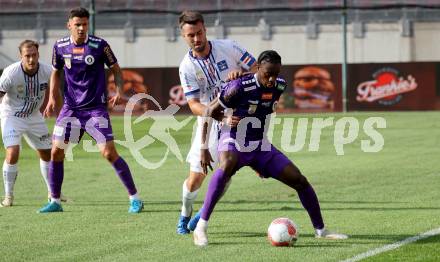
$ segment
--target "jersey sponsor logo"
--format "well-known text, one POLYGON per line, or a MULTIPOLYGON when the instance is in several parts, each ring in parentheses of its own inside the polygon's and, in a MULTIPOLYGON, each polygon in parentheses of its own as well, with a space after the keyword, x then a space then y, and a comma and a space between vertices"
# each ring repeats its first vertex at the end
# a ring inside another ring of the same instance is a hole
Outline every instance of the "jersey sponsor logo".
POLYGON ((249 103, 253 104, 257 104, 260 102, 257 100, 248 100, 249 103))
POLYGON ((271 102, 270 101, 268 102, 264 102, 260 104, 265 107, 270 107, 271 106, 271 102))
POLYGON ((73 48, 72 52, 74 53, 72 54, 84 54, 84 47, 80 48, 73 48))
POLYGON ((73 56, 74 61, 75 60, 78 60, 82 61, 83 60, 83 56, 81 55, 77 55, 79 56, 73 56))
POLYGON ((24 86, 22 85, 17 85, 17 92, 19 93, 23 93, 24 91, 24 86))
POLYGON ((244 88, 244 90, 245 92, 254 90, 255 88, 256 90, 256 86, 255 85, 248 87, 244 88))
POLYGON ((256 112, 257 108, 258 105, 256 104, 252 104, 250 105, 249 106, 248 113, 250 114, 254 114, 256 112))
POLYGON ((271 100, 273 96, 273 94, 271 93, 263 93, 262 95, 262 99, 265 100, 271 100))
POLYGON ((71 69, 71 58, 65 57, 64 58, 65 66, 69 69, 71 69))
POLYGON ((96 49, 100 46, 99 45, 98 43, 89 42, 88 45, 89 46, 96 49))
POLYGON ((48 83, 41 83, 39 86, 40 91, 46 90, 48 87, 48 83))
POLYGON ((94 63, 95 59, 92 55, 87 55, 85 58, 85 63, 88 65, 92 65, 94 63))
POLYGON ((223 61, 217 62, 217 66, 220 71, 223 71, 228 69, 228 66, 226 60, 221 60, 223 61))

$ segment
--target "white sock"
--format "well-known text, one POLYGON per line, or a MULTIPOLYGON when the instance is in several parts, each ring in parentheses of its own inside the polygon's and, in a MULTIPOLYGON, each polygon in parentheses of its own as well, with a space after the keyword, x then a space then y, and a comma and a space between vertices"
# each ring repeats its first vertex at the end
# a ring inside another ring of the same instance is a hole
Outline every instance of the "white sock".
POLYGON ((201 218, 200 219, 198 222, 195 230, 202 230, 206 232, 208 227, 208 221, 201 218))
POLYGON ((51 202, 55 202, 59 204, 61 204, 61 202, 60 198, 51 198, 51 202))
POLYGON ((13 196, 13 190, 18 173, 17 166, 16 164, 12 165, 7 164, 6 160, 5 162, 4 160, 3 169, 3 180, 4 184, 5 196, 13 196))
POLYGON ((181 215, 187 217, 191 216, 192 211, 192 207, 195 200, 197 196, 199 190, 198 189, 193 192, 190 192, 187 187, 187 180, 185 180, 182 187, 182 204, 181 215))
POLYGON ((315 229, 316 234, 319 236, 321 236, 325 230, 325 228, 321 228, 323 229, 315 229))
POLYGON ((130 195, 129 198, 130 202, 132 200, 139 200, 139 198, 138 193, 133 194, 135 195, 130 195))
POLYGON ((40 159, 40 171, 43 178, 46 184, 48 192, 50 193, 51 191, 50 186, 48 180, 48 174, 49 166, 49 162, 43 161, 45 160, 40 159))

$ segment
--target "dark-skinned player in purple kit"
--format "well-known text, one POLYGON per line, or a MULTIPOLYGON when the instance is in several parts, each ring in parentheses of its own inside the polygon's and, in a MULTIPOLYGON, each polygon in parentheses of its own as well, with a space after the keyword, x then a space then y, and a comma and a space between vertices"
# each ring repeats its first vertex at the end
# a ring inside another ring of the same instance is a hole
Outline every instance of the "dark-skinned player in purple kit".
POLYGON ((285 80, 278 77, 281 66, 281 58, 277 52, 272 50, 268 50, 261 53, 257 61, 257 73, 243 76, 228 83, 222 90, 218 98, 211 103, 204 113, 201 156, 201 165, 205 173, 211 168, 211 157, 209 152, 206 148, 211 118, 227 108, 233 109, 233 115, 241 118, 238 126, 232 127, 225 125, 221 128, 218 150, 220 164, 218 169, 212 175, 205 198, 200 219, 194 232, 194 243, 198 246, 208 246, 208 238, 207 233, 208 221, 229 179, 242 167, 248 166, 268 178, 273 178, 296 190, 302 204, 308 213, 314 228, 316 238, 335 239, 335 240, 346 239, 347 235, 331 232, 325 228, 318 199, 312 186, 295 165, 281 152, 274 147, 268 140, 265 133, 265 126, 270 120, 270 114, 274 112, 278 101, 286 86, 285 80))

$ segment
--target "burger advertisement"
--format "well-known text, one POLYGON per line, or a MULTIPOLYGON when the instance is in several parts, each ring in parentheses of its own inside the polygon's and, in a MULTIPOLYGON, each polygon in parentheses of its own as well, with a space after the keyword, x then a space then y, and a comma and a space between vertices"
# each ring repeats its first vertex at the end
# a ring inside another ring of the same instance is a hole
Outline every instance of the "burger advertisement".
POLYGON ((340 65, 332 64, 322 65, 284 66, 283 67, 281 74, 286 79, 287 83, 291 83, 290 88, 287 89, 281 98, 280 104, 279 108, 285 111, 306 112, 325 112, 342 111, 342 99, 341 76, 341 72, 340 65))

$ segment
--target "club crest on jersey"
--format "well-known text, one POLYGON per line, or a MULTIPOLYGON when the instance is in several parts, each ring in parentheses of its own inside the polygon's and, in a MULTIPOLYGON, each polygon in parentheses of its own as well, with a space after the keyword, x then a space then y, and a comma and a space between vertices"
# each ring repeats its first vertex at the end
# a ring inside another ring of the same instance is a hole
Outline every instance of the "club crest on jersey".
POLYGON ((218 70, 219 69, 221 71, 227 70, 228 68, 227 62, 224 60, 223 60, 217 63, 218 70))
POLYGON ((91 55, 87 55, 84 60, 86 61, 84 62, 88 65, 92 65, 93 64, 95 60, 93 56, 91 55))
POLYGON ((22 85, 18 85, 17 88, 17 92, 19 93, 23 93, 24 89, 24 86, 22 85))
POLYGON ((196 79, 199 81, 205 81, 204 74, 202 71, 196 71, 196 79))
POLYGON ((250 106, 249 104, 248 114, 254 114, 256 112, 257 108, 258 105, 256 104, 251 104, 250 106))
POLYGON ((271 100, 273 96, 273 94, 271 93, 263 93, 262 95, 262 99, 265 100, 271 100))
POLYGON ((71 69, 71 58, 69 57, 64 57, 65 66, 69 69, 71 69))

